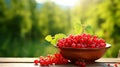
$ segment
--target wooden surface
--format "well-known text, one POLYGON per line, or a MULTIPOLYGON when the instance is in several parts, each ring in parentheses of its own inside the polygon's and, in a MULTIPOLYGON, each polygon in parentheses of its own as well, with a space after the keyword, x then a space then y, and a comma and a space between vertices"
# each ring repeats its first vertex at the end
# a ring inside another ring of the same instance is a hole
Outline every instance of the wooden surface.
MULTIPOLYGON (((34 65, 33 61, 36 59, 39 59, 37 58, 0 58, 0 67, 41 67, 39 66, 34 65)), ((96 61, 96 62, 92 64, 87 64, 87 66, 85 67, 106 67, 109 62, 111 65, 115 63, 120 62, 120 58, 102 58, 97 60, 96 61)), ((66 65, 53 65, 48 67, 78 67, 72 64, 68 64, 66 65)), ((119 65, 118 67, 120 67, 119 65)))

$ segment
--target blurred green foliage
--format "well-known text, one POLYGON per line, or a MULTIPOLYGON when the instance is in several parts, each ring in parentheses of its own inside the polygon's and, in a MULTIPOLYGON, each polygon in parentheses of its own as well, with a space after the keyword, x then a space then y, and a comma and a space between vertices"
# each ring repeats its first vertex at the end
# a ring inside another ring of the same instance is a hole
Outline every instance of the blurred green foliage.
POLYGON ((69 34, 78 34, 82 32, 81 23, 86 26, 86 33, 88 33, 95 34, 104 39, 113 46, 110 48, 104 56, 105 57, 117 57, 118 51, 119 49, 120 51, 120 42, 119 44, 120 38, 120 13, 120 0, 80 0, 80 3, 76 4, 73 8, 65 7, 64 8, 52 2, 46 2, 39 7, 37 6, 38 4, 34 1, 36 0, 0 0, 0 56, 3 57, 37 57, 41 55, 46 56, 44 55, 51 54, 57 52, 57 49, 44 40, 45 38, 45 36, 49 35, 49 34, 53 36, 56 34, 61 33, 68 35, 69 34))

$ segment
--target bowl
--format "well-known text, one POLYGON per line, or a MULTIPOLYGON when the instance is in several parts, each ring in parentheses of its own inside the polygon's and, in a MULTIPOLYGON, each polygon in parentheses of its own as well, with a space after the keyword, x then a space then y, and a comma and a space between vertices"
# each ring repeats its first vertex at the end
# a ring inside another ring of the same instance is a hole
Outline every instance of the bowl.
POLYGON ((111 47, 111 45, 110 44, 106 44, 106 47, 104 48, 77 48, 65 47, 59 48, 60 52, 64 58, 68 59, 72 62, 79 61, 83 61, 87 63, 91 63, 100 58, 104 55, 107 49, 111 47))

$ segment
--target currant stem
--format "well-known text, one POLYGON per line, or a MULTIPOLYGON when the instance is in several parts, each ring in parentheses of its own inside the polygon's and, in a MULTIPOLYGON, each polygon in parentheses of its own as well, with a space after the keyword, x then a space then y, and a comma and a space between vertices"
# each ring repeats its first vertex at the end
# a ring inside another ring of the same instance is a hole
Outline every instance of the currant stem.
POLYGON ((82 33, 85 33, 85 25, 82 25, 82 33))
POLYGON ((82 34, 85 33, 85 28, 86 28, 82 21, 81 22, 82 30, 82 34))

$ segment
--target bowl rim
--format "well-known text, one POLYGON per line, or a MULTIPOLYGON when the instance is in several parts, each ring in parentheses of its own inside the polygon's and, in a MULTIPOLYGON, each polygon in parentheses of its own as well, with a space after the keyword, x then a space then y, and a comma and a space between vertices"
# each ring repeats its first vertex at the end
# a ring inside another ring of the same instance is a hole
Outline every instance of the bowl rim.
MULTIPOLYGON (((78 48, 66 47, 60 47, 61 50, 62 49, 79 49, 82 50, 80 49, 85 50, 89 50, 87 49, 91 50, 104 49, 106 48, 107 49, 111 47, 111 44, 107 43, 106 42, 106 47, 96 48, 78 48)), ((54 46, 58 48, 60 48, 58 46, 54 46)))

